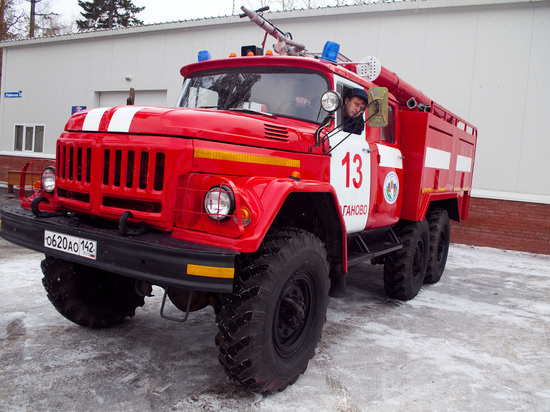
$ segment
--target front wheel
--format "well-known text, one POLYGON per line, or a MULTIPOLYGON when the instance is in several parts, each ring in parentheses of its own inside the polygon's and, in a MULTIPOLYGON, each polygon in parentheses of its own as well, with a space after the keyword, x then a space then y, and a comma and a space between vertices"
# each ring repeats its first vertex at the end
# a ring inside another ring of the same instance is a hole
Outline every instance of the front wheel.
POLYGON ((42 281, 47 293, 47 297, 60 314, 69 320, 79 325, 96 328, 103 328, 122 323, 126 317, 134 316, 136 307, 144 305, 144 297, 139 295, 136 291, 134 280, 123 276, 70 262, 60 259, 46 256, 41 265, 44 276, 42 281))
POLYGON ((384 284, 387 294, 392 298, 406 301, 415 297, 424 283, 428 262, 430 244, 428 224, 424 221, 416 222, 403 222, 396 229, 397 234, 403 243, 403 248, 387 255, 385 259, 384 270, 384 284))
POLYGON ((219 314, 219 332, 215 340, 220 352, 219 359, 227 374, 238 383, 250 389, 267 394, 284 390, 289 384, 293 384, 306 369, 318 343, 326 317, 329 283, 329 270, 325 248, 320 240, 309 232, 297 229, 286 229, 267 236, 258 252, 241 257, 239 273, 236 283, 236 292, 222 298, 223 308, 219 314))

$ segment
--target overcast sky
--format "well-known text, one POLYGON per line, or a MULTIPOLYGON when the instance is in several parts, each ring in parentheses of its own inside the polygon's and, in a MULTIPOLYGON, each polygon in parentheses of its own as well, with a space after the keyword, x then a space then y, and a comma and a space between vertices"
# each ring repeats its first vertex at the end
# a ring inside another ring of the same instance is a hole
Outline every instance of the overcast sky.
MULTIPOLYGON (((240 13, 240 7, 243 5, 252 9, 260 7, 261 1, 257 0, 137 0, 132 1, 137 7, 145 6, 145 9, 136 16, 147 24, 159 23, 208 17, 226 16, 240 13)), ((62 15, 63 20, 72 22, 81 18, 80 12, 83 10, 78 6, 78 0, 49 0, 51 11, 62 15)), ((338 0, 312 0, 313 7, 324 7, 328 5, 335 5, 338 0)), ((281 0, 271 0, 271 11, 281 10, 281 0)), ((302 8, 307 0, 294 0, 294 8, 302 8)), ((349 4, 355 4, 354 0, 344 1, 340 0, 340 3, 349 4)), ((376 3, 388 0, 368 0, 369 3, 376 3)), ((412 0, 390 0, 394 2, 409 1, 412 0)))
MULTIPOLYGON (((132 0, 136 6, 145 6, 145 9, 136 16, 147 24, 170 21, 174 21, 204 17, 231 15, 233 10, 233 0, 202 0, 198 1, 186 0, 132 0)), ((78 0, 55 0, 50 2, 51 10, 62 15, 64 20, 75 20, 81 18, 80 13, 82 10, 78 5, 78 0)), ((235 0, 235 9, 237 13, 241 5, 247 5, 248 2, 241 0, 235 0)))
MULTIPOLYGON (((143 20, 145 24, 149 24, 209 17, 225 16, 240 13, 240 7, 243 5, 249 8, 254 9, 260 7, 261 1, 257 0, 138 0, 132 0, 137 7, 145 6, 145 9, 136 16, 140 19, 143 20)), ((51 11, 61 14, 64 20, 74 21, 81 18, 80 12, 83 10, 78 6, 78 0, 50 0, 51 11)), ((311 0, 312 7, 324 7, 328 5, 335 5, 338 0, 311 0)), ((271 11, 281 10, 281 0, 271 0, 271 11)), ((306 0, 294 0, 294 8, 301 8, 306 4, 306 0)), ((339 0, 341 4, 355 4, 354 0, 343 1, 339 0)), ((369 3, 374 3, 381 2, 384 0, 368 0, 369 3)), ((390 0, 394 2, 409 1, 412 0, 390 0)))

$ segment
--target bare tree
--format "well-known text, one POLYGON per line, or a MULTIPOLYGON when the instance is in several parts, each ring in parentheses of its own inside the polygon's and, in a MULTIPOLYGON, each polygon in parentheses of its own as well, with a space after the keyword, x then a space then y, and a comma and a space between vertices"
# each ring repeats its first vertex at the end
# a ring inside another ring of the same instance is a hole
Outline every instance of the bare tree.
POLYGON ((0 41, 13 39, 21 37, 24 30, 25 17, 25 13, 17 8, 19 2, 15 0, 0 0, 0 11, 1 15, 0 41))
POLYGON ((267 6, 271 6, 274 2, 270 0, 247 0, 247 6, 252 10, 256 10, 267 6))
POLYGON ((74 32, 74 24, 63 22, 58 14, 50 11, 50 4, 49 0, 25 0, 30 3, 29 24, 29 28, 28 32, 30 38, 45 36, 49 36, 69 33, 74 32))
MULTIPOLYGON (((15 7, 17 5, 14 0, 0 0, 0 41, 10 40, 20 37, 22 32, 22 25, 24 21, 24 13, 17 11, 15 7)), ((0 81, 1 83, 2 71, 2 67, 3 49, 0 47, 0 81)))
POLYGON ((317 7, 317 1, 315 0, 302 0, 300 3, 302 4, 303 8, 307 9, 311 9, 317 7))
POLYGON ((294 0, 279 0, 279 4, 281 5, 281 9, 284 11, 291 10, 295 9, 295 5, 296 1, 294 0))

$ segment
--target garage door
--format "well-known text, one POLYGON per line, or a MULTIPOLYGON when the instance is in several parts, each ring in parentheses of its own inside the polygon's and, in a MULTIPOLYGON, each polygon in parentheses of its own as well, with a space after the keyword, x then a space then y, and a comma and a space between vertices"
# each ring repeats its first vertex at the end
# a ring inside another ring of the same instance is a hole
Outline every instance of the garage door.
MULTIPOLYGON (((167 106, 167 90, 136 90, 135 95, 135 104, 138 105, 167 106)), ((110 107, 114 106, 125 105, 130 91, 103 91, 99 93, 99 107, 110 107)))

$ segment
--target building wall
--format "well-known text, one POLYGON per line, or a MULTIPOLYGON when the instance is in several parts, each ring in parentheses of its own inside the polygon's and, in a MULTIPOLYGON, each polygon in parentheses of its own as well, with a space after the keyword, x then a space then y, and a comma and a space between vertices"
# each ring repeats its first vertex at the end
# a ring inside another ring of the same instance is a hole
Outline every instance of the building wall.
POLYGON ((479 198, 471 198, 468 220, 460 223, 452 222, 451 235, 451 241, 455 243, 515 250, 544 254, 550 254, 550 204, 546 204, 479 198))
MULTIPOLYGON (((547 97, 550 93, 550 78, 547 73, 550 62, 550 1, 516 0, 424 0, 402 3, 386 3, 317 9, 269 14, 269 20, 307 46, 308 51, 321 51, 327 39, 341 44, 341 53, 354 60, 371 55, 379 57, 383 65, 445 107, 478 127, 479 134, 472 193, 477 198, 550 204, 550 163, 546 158, 550 152, 550 141, 544 120, 547 97)), ((179 70, 183 65, 196 61, 198 51, 208 49, 214 58, 227 56, 231 52, 239 53, 241 45, 260 44, 264 33, 248 20, 232 16, 75 35, 7 43, 4 48, 2 92, 22 91, 22 98, 0 99, 0 157, 22 154, 13 151, 14 123, 45 124, 44 157, 53 155, 56 141, 71 113, 72 106, 99 107, 102 97, 109 96, 109 106, 119 97, 123 105, 130 86, 137 90, 136 104, 159 104, 158 96, 165 96, 165 105, 173 105, 179 96, 182 80, 179 70), (148 102, 146 96, 156 96, 148 102)), ((275 41, 269 37, 266 49, 275 41)), ((0 167, 0 182, 4 180, 0 167)))
MULTIPOLYGON (((27 162, 35 161, 38 165, 42 159, 37 160, 35 157, 8 156, 0 155, 0 181, 7 182, 8 172, 11 171, 20 171, 27 162)), ((53 160, 54 158, 52 155, 49 159, 53 160)))

